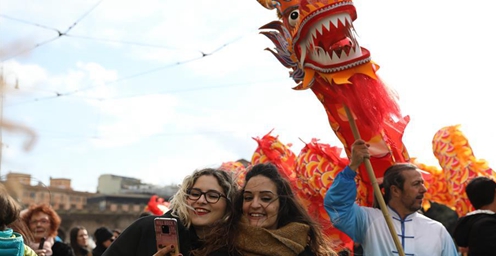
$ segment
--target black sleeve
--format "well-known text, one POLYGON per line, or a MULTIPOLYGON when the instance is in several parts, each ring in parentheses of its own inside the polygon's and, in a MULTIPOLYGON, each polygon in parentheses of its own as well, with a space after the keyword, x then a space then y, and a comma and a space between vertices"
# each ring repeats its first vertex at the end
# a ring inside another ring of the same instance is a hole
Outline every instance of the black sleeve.
POLYGON ((55 242, 52 248, 53 255, 60 256, 74 256, 74 253, 72 249, 69 245, 62 242, 55 242))
POLYGON ((102 256, 149 256, 153 255, 156 251, 156 244, 155 239, 154 224, 153 219, 158 216, 147 216, 138 219, 125 229, 119 236, 105 251, 102 256))
POLYGON ((470 230, 471 225, 468 225, 467 222, 468 222, 466 217, 463 217, 458 220, 456 225, 454 229, 453 236, 454 239, 456 244, 461 247, 468 247, 468 241, 470 230))
MULTIPOLYGON (((161 216, 148 216, 140 218, 133 223, 123 231, 119 237, 113 242, 110 247, 106 249, 102 256, 151 256, 157 252, 157 247, 154 226, 154 219, 157 217, 163 217, 174 218, 170 211, 161 216)), ((191 248, 191 243, 194 238, 179 220, 178 221, 178 228, 180 244, 180 252, 185 256, 189 255, 191 248)))

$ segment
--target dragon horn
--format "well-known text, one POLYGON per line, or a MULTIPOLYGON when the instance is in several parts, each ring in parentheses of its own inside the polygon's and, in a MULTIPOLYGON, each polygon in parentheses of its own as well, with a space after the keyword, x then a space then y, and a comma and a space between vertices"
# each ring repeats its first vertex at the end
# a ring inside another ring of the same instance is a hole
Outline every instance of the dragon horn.
POLYGON ((264 7, 270 10, 274 9, 276 5, 275 1, 271 0, 257 0, 257 2, 258 2, 264 7))

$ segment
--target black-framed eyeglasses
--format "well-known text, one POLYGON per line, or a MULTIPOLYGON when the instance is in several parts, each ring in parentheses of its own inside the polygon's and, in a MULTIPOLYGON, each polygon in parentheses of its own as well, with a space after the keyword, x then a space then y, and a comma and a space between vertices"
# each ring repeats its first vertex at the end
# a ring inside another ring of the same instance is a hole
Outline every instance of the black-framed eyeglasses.
POLYGON ((202 195, 204 195, 205 199, 207 202, 212 204, 217 203, 220 199, 222 197, 227 198, 226 196, 217 191, 213 190, 209 190, 205 192, 203 192, 199 189, 195 188, 192 188, 187 190, 187 198, 191 200, 199 200, 202 195))

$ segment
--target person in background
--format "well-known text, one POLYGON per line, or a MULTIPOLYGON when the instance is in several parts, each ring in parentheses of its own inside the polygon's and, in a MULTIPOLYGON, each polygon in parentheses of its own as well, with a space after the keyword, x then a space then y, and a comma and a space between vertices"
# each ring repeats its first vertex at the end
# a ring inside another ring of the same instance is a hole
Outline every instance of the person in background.
MULTIPOLYGON (((235 202, 236 218, 236 227, 230 230, 234 233, 223 236, 235 236, 236 255, 286 256, 328 256, 336 254, 327 244, 320 227, 310 216, 303 206, 298 201, 288 180, 283 178, 275 165, 268 163, 256 164, 246 173, 244 187, 235 202)), ((228 239, 219 235, 216 237, 211 237, 209 242, 218 239, 228 239)))
MULTIPOLYGON (((402 163, 393 165, 386 170, 383 178, 384 196, 387 210, 392 218, 393 225, 406 255, 421 255, 454 256, 458 254, 452 238, 446 229, 442 224, 419 213, 424 195, 427 191, 421 173, 416 166, 408 163, 402 163)), ((370 157, 368 146, 363 140, 359 139, 352 144, 350 164, 338 174, 326 194, 324 200, 324 206, 334 226, 348 235, 356 242, 362 244, 364 255, 397 255, 397 249, 381 210, 376 208, 358 206, 355 202, 357 193, 357 186, 355 181, 356 171, 366 158, 370 157)))
POLYGON ((467 185, 465 191, 472 205, 476 210, 468 213, 463 217, 459 219, 454 231, 454 239, 462 252, 468 252, 468 256, 489 255, 496 255, 496 184, 494 180, 486 177, 475 177, 467 185))
POLYGON ((112 231, 114 236, 114 240, 115 238, 116 240, 121 233, 121 230, 119 229, 113 229, 112 231))
POLYGON ((96 247, 94 248, 92 252, 93 256, 101 256, 107 249, 112 243, 114 240, 114 236, 112 232, 106 227, 101 227, 97 229, 96 229, 94 233, 96 247))
POLYGON ((23 236, 19 233, 14 231, 9 225, 11 225, 20 219, 20 214, 21 208, 19 204, 7 193, 7 191, 1 183, 0 186, 0 255, 5 256, 36 256, 36 253, 28 246, 24 242, 23 236))
POLYGON ((22 219, 29 228, 34 237, 34 241, 27 244, 40 256, 73 256, 73 252, 71 247, 63 242, 56 240, 57 235, 57 231, 60 225, 61 220, 57 213, 47 204, 40 204, 36 205, 31 205, 26 212, 22 215, 22 219))
POLYGON ((218 169, 207 168, 198 170, 185 177, 181 186, 171 200, 171 210, 160 216, 148 216, 139 218, 122 232, 118 239, 106 250, 103 256, 120 256, 165 255, 171 251, 179 250, 181 254, 186 256, 195 255, 223 255, 229 255, 229 245, 233 245, 231 237, 226 240, 217 239, 211 242, 204 242, 209 238, 228 232, 231 227, 234 209, 232 205, 237 189, 237 184, 227 172, 218 169), (156 234, 154 223, 156 217, 176 218, 178 225, 179 248, 171 248, 170 244, 157 252, 156 234))
POLYGON ((74 252, 74 256, 92 256, 92 253, 90 248, 89 247, 89 238, 88 234, 87 229, 81 226, 77 226, 73 228, 72 228, 70 232, 70 244, 74 252))

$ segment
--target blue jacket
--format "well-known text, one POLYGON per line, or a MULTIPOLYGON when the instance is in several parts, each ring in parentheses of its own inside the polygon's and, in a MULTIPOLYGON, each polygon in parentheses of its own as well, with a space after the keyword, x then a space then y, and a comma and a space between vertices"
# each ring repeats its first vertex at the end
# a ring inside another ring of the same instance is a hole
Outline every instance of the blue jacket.
POLYGON ((13 230, 9 228, 6 229, 0 232, 0 255, 5 256, 23 256, 24 254, 24 242, 22 237, 19 233, 13 232, 13 230))
MULTIPOLYGON (((331 186, 327 192, 324 201, 324 206, 331 219, 335 227, 350 236, 354 241, 362 244, 364 251, 364 255, 397 255, 396 245, 394 243, 381 210, 374 208, 358 206, 355 202, 356 196, 356 184, 355 179, 356 173, 347 166, 343 171, 339 173, 331 186)), ((456 248, 452 239, 447 231, 442 224, 419 213, 415 212, 410 214, 403 219, 399 215, 396 211, 388 206, 389 213, 392 218, 393 225, 406 255, 431 256, 431 255, 442 256, 454 256, 458 255, 456 248)))

